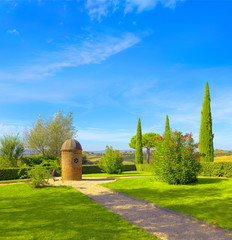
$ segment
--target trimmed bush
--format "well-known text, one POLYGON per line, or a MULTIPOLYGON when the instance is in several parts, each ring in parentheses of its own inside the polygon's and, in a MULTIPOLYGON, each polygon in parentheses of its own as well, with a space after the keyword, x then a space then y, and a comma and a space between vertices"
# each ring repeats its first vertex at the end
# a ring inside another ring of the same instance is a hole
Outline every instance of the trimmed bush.
POLYGON ((102 155, 101 159, 99 162, 99 166, 102 170, 104 172, 110 174, 118 174, 122 172, 123 170, 123 165, 122 163, 124 159, 119 151, 120 150, 114 150, 111 145, 110 147, 106 146, 106 151, 105 155, 103 152, 102 155))
POLYGON ((136 167, 135 164, 127 164, 122 166, 125 166, 123 167, 123 171, 136 171, 136 167))
POLYGON ((36 165, 40 165, 43 162, 54 162, 59 160, 59 159, 53 156, 51 156, 45 155, 47 156, 39 155, 31 155, 27 156, 23 156, 21 159, 21 164, 26 164, 28 166, 32 167, 36 165))
POLYGON ((101 173, 102 172, 100 168, 99 169, 98 165, 82 165, 82 173, 85 174, 97 173, 101 173))
POLYGON ((138 171, 149 172, 153 172, 154 171, 154 167, 150 164, 137 164, 135 165, 136 167, 137 172, 138 171))
POLYGON ((10 168, 6 169, 0 169, 0 180, 12 180, 22 178, 28 178, 27 172, 29 168, 10 168))
POLYGON ((206 163, 201 163, 201 169, 199 175, 204 176, 221 177, 232 177, 232 162, 204 162, 206 163))
MULTIPOLYGON (((27 173, 29 169, 33 169, 31 168, 9 168, 7 169, 0 169, 0 180, 13 180, 21 178, 29 178, 28 174, 27 173)), ((85 174, 98 173, 102 173, 102 170, 97 166, 99 165, 82 165, 82 173, 85 174)), ((135 171, 136 169, 135 165, 133 164, 125 164, 127 165, 123 165, 124 171, 135 171)), ((54 176, 57 177, 61 176, 61 167, 60 167, 56 169, 54 176)), ((49 171, 53 171, 52 170, 51 168, 45 168, 48 169, 49 171)))

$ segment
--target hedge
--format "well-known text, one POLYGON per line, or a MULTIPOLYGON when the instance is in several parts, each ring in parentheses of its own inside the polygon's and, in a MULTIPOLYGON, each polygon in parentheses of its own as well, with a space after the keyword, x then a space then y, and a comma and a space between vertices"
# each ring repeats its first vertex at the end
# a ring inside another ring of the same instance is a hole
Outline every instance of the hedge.
MULTIPOLYGON (((224 177, 232 177, 232 162, 209 162, 205 163, 201 163, 201 167, 199 175, 201 176, 224 177)), ((153 172, 152 167, 150 164, 136 164, 136 167, 137 171, 153 172)))
MULTIPOLYGON (((0 180, 12 180, 22 178, 28 178, 27 174, 27 170, 32 168, 28 167, 30 168, 14 168, 0 169, 0 180)), ((85 174, 96 173, 100 173, 102 172, 98 165, 83 165, 82 168, 82 173, 85 174)), ((133 164, 127 164, 125 165, 124 166, 124 171, 131 171, 136 170, 135 165, 133 164)), ((61 176, 61 167, 59 167, 56 172, 55 175, 56 176, 61 176)))
POLYGON ((199 175, 204 176, 221 177, 232 177, 232 162, 209 162, 205 163, 201 163, 201 169, 199 175))
POLYGON ((143 163, 145 164, 136 164, 136 170, 139 171, 149 172, 153 172, 153 169, 151 164, 147 164, 143 163))
POLYGON ((24 178, 28 178, 27 174, 27 170, 31 168, 8 168, 6 169, 0 169, 0 180, 10 180, 19 179, 20 177, 24 178))

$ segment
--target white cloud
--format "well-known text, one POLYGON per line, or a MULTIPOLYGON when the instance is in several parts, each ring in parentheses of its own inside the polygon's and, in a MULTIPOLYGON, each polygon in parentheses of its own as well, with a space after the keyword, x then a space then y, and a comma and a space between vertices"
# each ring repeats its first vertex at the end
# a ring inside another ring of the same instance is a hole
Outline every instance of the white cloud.
POLYGON ((0 76, 2 80, 25 81, 30 81, 43 80, 47 78, 55 75, 55 73, 60 71, 64 68, 69 67, 77 67, 81 65, 89 64, 93 63, 97 64, 118 53, 137 44, 140 40, 137 36, 131 33, 127 33, 118 37, 106 35, 101 35, 97 37, 88 36, 86 39, 75 44, 65 45, 67 46, 61 46, 57 51, 51 52, 46 52, 40 55, 40 59, 32 65, 23 66, 11 68, 8 68, 7 71, 1 71, 0 76))
POLYGON ((85 6, 91 19, 91 20, 96 19, 100 22, 102 18, 108 16, 112 13, 121 8, 122 8, 125 14, 126 14, 133 11, 141 12, 147 10, 152 10, 159 3, 160 3, 165 7, 171 8, 175 8, 177 2, 180 1, 185 1, 183 0, 125 0, 121 1, 117 0, 87 0, 86 4, 85 6))
POLYGON ((18 35, 20 33, 15 29, 11 29, 13 30, 8 30, 7 33, 9 34, 13 34, 18 35))

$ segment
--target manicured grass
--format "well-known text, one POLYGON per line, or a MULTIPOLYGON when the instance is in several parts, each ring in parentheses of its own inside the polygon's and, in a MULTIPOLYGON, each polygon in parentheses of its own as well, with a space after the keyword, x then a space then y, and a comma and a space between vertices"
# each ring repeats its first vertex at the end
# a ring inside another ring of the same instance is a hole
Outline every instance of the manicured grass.
POLYGON ((199 177, 199 183, 187 185, 169 185, 165 183, 154 181, 154 177, 149 177, 145 178, 131 178, 117 179, 117 181, 111 183, 101 184, 110 188, 144 200, 179 212, 214 224, 232 230, 232 179, 199 177))
POLYGON ((81 175, 84 177, 109 177, 107 178, 114 177, 122 177, 137 176, 152 175, 152 173, 148 172, 131 171, 125 171, 127 172, 123 172, 120 174, 113 174, 101 173, 85 174, 81 175))
POLYGON ((40 189, 32 189, 28 184, 17 184, 13 185, 4 185, 0 186, 0 239, 7 239, 16 240, 21 239, 25 240, 34 239, 60 239, 88 240, 117 239, 157 239, 141 229, 129 223, 125 220, 96 203, 70 187, 48 187, 40 189))

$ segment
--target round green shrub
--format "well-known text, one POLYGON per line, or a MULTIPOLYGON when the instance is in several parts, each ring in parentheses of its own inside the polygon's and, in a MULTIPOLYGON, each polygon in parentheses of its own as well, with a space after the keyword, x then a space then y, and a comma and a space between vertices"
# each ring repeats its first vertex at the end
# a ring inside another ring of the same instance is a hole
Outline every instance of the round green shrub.
POLYGON ((102 169, 103 172, 111 174, 117 174, 122 172, 123 168, 123 164, 122 164, 124 159, 119 151, 120 150, 113 150, 112 146, 108 147, 107 145, 106 147, 106 154, 102 153, 102 156, 98 166, 102 169))
POLYGON ((156 143, 156 150, 152 150, 153 161, 152 166, 153 164, 154 173, 160 180, 166 182, 170 184, 184 184, 191 183, 197 181, 197 175, 200 169, 199 156, 199 152, 195 152, 199 144, 195 144, 191 134, 186 134, 184 135, 180 132, 175 131, 170 133, 167 137, 163 137, 155 138, 154 140, 156 143))

